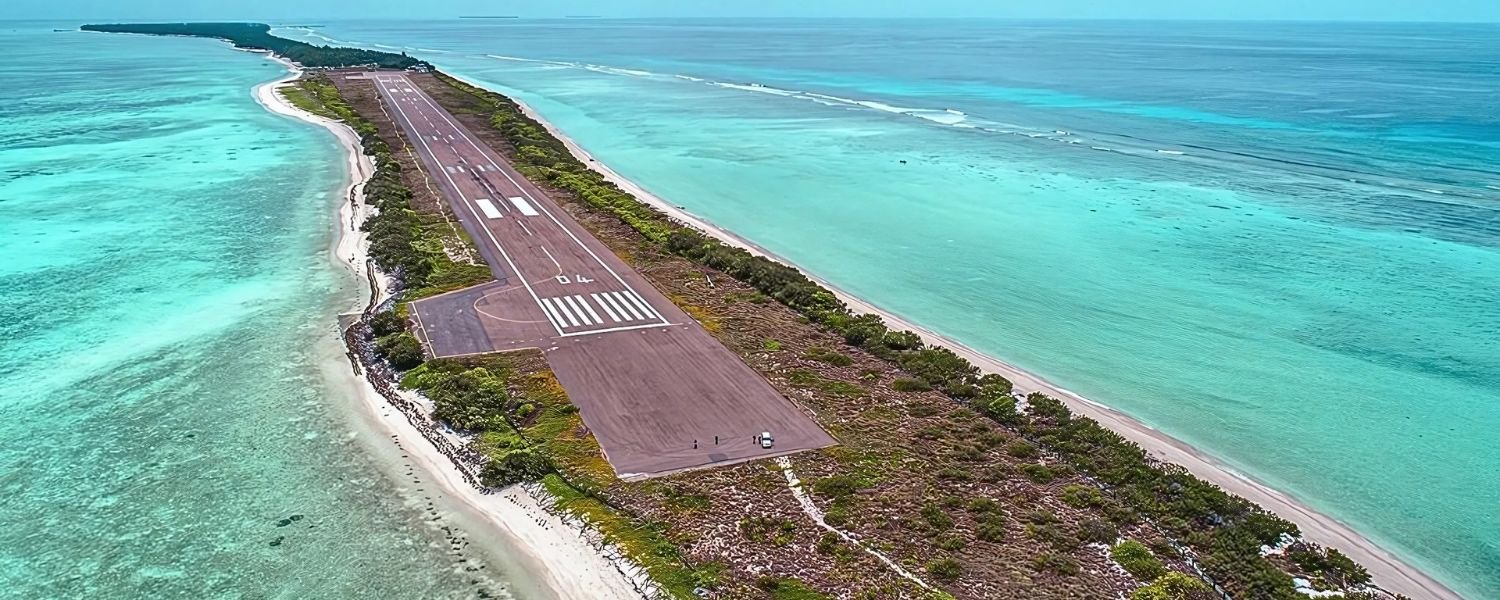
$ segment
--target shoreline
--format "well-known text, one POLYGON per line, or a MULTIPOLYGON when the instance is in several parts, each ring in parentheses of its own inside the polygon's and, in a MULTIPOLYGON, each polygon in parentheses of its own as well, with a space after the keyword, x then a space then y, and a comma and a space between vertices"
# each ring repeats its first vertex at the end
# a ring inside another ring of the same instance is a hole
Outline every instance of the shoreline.
MULTIPOLYGON (((946 347, 988 373, 996 373, 1012 381, 1018 393, 1040 392, 1063 401, 1073 412, 1089 417, 1141 447, 1154 459, 1179 465, 1191 473, 1298 525, 1304 539, 1339 550, 1368 569, 1375 584, 1385 590, 1417 598, 1461 600, 1462 596, 1413 565, 1401 559, 1336 518, 1318 512, 1292 496, 1255 480, 1212 456, 1112 408, 1086 398, 1020 368, 990 356, 842 290, 826 280, 804 271, 812 280, 832 291, 838 299, 855 311, 879 315, 893 329, 913 330, 927 344, 946 347)), ((788 265, 797 265, 756 244, 662 199, 596 159, 532 107, 510 95, 525 114, 534 119, 565 144, 574 157, 644 203, 678 221, 724 243, 788 265)), ((480 88, 490 89, 481 83, 449 73, 455 78, 480 88)))
MULTIPOLYGON (((642 597, 634 585, 576 522, 569 522, 544 505, 545 499, 522 487, 514 486, 488 494, 470 484, 466 476, 406 416, 383 396, 344 351, 341 343, 338 352, 331 352, 320 368, 329 386, 358 396, 348 407, 356 436, 362 438, 396 482, 400 462, 417 469, 425 481, 434 484, 444 508, 463 525, 468 539, 478 543, 507 576, 521 575, 506 582, 509 589, 520 588, 534 598, 634 600, 642 597)), ((369 240, 359 227, 371 209, 363 201, 362 185, 375 172, 372 160, 364 154, 358 136, 345 124, 305 112, 285 101, 275 90, 302 75, 301 69, 287 60, 268 54, 267 58, 289 69, 285 77, 256 86, 253 96, 267 111, 323 127, 338 139, 349 164, 338 215, 338 235, 329 248, 329 258, 370 284, 351 311, 356 312, 389 299, 391 287, 387 278, 371 267, 366 255, 369 240)))

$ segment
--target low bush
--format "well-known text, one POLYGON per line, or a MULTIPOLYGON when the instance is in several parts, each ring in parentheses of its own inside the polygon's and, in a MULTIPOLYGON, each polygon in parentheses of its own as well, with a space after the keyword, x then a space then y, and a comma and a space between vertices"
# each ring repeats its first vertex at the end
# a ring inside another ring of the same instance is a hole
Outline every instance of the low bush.
POLYGON ((1143 544, 1134 540, 1124 540, 1113 546, 1110 552, 1112 559, 1133 576, 1142 581, 1150 582, 1165 574, 1167 570, 1164 564, 1143 544))

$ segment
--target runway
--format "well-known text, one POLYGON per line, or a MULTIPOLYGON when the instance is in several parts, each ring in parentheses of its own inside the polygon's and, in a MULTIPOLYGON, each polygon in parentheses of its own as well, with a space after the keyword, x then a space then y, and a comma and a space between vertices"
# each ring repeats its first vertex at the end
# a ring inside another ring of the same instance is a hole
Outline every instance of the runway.
POLYGON ((781 455, 836 444, 815 422, 614 254, 400 72, 373 72, 362 75, 376 84, 384 103, 493 271, 495 282, 411 303, 419 335, 433 358, 539 347, 621 478, 649 477, 687 469, 781 455), (762 450, 752 439, 763 430, 773 432, 776 447, 762 450))

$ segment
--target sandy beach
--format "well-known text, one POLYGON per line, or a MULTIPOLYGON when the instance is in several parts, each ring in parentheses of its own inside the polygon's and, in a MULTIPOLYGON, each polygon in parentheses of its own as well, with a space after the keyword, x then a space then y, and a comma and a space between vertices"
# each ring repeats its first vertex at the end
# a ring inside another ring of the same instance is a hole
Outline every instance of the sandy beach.
MULTIPOLYGON (((623 567, 600 550, 597 537, 547 510, 535 494, 517 486, 487 495, 466 482, 461 472, 395 407, 388 402, 367 379, 354 373, 340 343, 325 351, 322 370, 331 388, 347 391, 357 437, 373 450, 374 456, 395 480, 406 481, 412 476, 401 469, 412 468, 438 492, 437 505, 496 561, 509 578, 510 588, 525 598, 591 599, 624 600, 644 597, 621 571, 623 567)), ((291 72, 285 77, 256 87, 254 97, 267 110, 324 127, 336 136, 347 155, 349 175, 339 210, 339 231, 329 257, 365 281, 367 238, 358 228, 370 209, 362 201, 361 184, 375 171, 372 161, 362 153, 357 135, 344 124, 305 112, 289 104, 274 90, 301 75, 295 65, 271 56, 291 72)), ((383 275, 375 274, 377 301, 385 298, 389 288, 383 275)), ((365 297, 352 309, 357 311, 367 303, 365 297)))
MULTIPOLYGON (((919 333, 926 343, 949 348, 985 371, 999 374, 1013 381, 1018 393, 1040 392, 1063 400, 1075 413, 1086 415, 1144 448, 1153 458, 1183 466, 1194 475, 1253 502, 1298 525, 1307 540, 1338 549, 1366 567, 1379 587, 1415 598, 1460 599, 1460 595, 1340 521, 1311 509, 1295 498, 1260 483, 1236 471, 1215 458, 1115 410, 1074 393, 994 357, 988 356, 945 336, 911 322, 872 303, 845 293, 829 282, 813 276, 814 280, 831 290, 853 310, 880 315, 893 329, 907 329, 919 333)), ((574 156, 635 197, 670 216, 725 243, 788 264, 794 264, 655 195, 601 163, 532 108, 517 101, 524 111, 566 144, 574 156)), ((464 79, 468 83, 483 88, 478 82, 464 79)))

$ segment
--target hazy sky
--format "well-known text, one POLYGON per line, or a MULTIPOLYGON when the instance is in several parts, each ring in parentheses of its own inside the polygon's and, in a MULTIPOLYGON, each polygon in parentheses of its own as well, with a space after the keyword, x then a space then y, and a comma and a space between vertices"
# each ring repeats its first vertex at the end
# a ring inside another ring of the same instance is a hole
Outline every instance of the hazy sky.
POLYGON ((251 19, 272 20, 347 17, 390 18, 413 17, 445 18, 460 15, 518 15, 526 17, 550 17, 570 15, 595 15, 613 17, 809 17, 842 16, 896 17, 1127 18, 1343 20, 1500 21, 1500 0, 537 0, 519 1, 503 0, 0 0, 0 19, 116 19, 153 20, 251 19))

